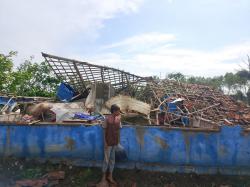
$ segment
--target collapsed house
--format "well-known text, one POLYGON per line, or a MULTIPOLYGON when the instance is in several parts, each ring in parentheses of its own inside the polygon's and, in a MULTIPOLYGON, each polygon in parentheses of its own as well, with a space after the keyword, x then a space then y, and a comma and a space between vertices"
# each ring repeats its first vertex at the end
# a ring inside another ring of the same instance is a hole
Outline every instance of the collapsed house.
MULTIPOLYGON (((41 122, 45 121, 61 123, 88 123, 97 124, 104 119, 103 115, 108 114, 112 104, 118 104, 121 109, 124 122, 135 124, 150 125, 160 125, 175 126, 193 128, 216 128, 221 125, 248 125, 250 121, 250 109, 246 104, 238 102, 229 96, 225 95, 221 92, 210 87, 201 85, 181 83, 177 81, 169 80, 155 80, 150 77, 142 77, 118 69, 102 66, 42 53, 43 57, 50 66, 54 73, 62 82, 57 91, 57 98, 61 101, 60 103, 49 100, 37 103, 29 109, 23 110, 22 114, 27 114, 15 120, 22 120, 32 122, 32 117, 36 117, 35 122, 41 122)), ((5 100, 4 111, 8 108, 9 114, 14 107, 10 108, 11 101, 5 100)), ((1 117, 6 120, 6 113, 5 117, 1 117)))
POLYGON ((153 93, 152 106, 156 108, 152 110, 155 111, 161 119, 161 123, 174 124, 180 124, 184 126, 201 127, 215 127, 219 125, 234 125, 238 124, 243 125, 248 125, 250 121, 250 109, 245 103, 236 101, 232 97, 223 94, 223 92, 212 88, 208 86, 193 84, 181 83, 177 81, 169 80, 163 80, 148 83, 151 91, 153 93))

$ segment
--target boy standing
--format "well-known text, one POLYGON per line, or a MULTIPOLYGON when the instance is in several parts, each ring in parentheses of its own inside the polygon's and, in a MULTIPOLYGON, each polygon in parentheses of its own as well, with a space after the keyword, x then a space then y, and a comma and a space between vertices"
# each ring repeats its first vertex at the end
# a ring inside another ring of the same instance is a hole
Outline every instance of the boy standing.
POLYGON ((115 150, 120 140, 120 128, 122 128, 121 122, 120 107, 115 104, 111 106, 111 114, 106 117, 104 123, 103 122, 104 136, 104 158, 102 171, 103 173, 102 182, 106 181, 106 179, 112 184, 116 184, 116 183, 113 178, 113 171, 115 164, 115 150), (107 171, 109 173, 106 175, 107 171))

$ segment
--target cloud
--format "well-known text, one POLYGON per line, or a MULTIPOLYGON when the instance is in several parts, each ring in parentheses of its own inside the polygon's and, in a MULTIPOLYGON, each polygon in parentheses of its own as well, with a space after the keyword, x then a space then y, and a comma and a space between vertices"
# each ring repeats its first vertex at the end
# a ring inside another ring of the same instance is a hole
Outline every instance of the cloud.
POLYGON ((175 0, 167 0, 169 4, 172 4, 174 1, 175 0))
MULTIPOLYGON (((183 49, 169 49, 164 52, 145 54, 138 54, 134 57, 134 61, 137 62, 137 65, 142 67, 147 70, 151 69, 151 72, 157 75, 162 74, 173 72, 180 72, 186 75, 205 76, 210 76, 221 75, 227 72, 232 72, 239 69, 239 65, 243 62, 240 60, 246 56, 247 52, 242 54, 242 51, 238 51, 237 47, 235 47, 234 50, 229 50, 225 48, 220 49, 215 52, 193 50, 183 49)), ((248 45, 248 52, 250 52, 250 45, 248 45)), ((140 72, 143 72, 142 68, 140 72)), ((241 44, 244 46, 246 44, 241 44)))
MULTIPOLYGON (((92 62, 103 65, 107 65, 122 69, 137 74, 145 76, 156 75, 174 72, 181 72, 185 74, 191 75, 210 76, 223 74, 228 71, 235 71, 250 52, 250 42, 248 41, 230 45, 211 50, 203 50, 180 47, 181 43, 179 36, 172 33, 150 32, 132 36, 113 43, 109 43, 104 46, 100 46, 94 42, 99 35, 99 30, 105 26, 105 20, 111 19, 123 14, 129 14, 138 12, 144 0, 74 0, 70 1, 66 0, 45 0, 41 1, 29 0, 22 1, 18 0, 1 0, 0 5, 0 53, 6 53, 11 50, 17 50, 19 53, 19 62, 23 61, 23 58, 27 58, 31 55, 35 55, 41 57, 40 52, 43 51, 57 55, 92 62), (92 42, 94 43, 93 48, 98 50, 91 52, 92 56, 85 54, 84 59, 79 50, 75 45, 86 45, 92 42), (78 40, 78 44, 74 43, 78 40)), ((168 0, 169 3, 175 3, 175 0, 168 0)))
POLYGON ((162 75, 162 79, 166 73, 176 72, 180 72, 186 75, 204 76, 208 77, 209 76, 221 75, 227 72, 232 72, 240 69, 240 67, 243 63, 243 59, 245 59, 247 54, 250 54, 250 42, 246 41, 241 43, 225 46, 221 48, 208 51, 183 48, 178 47, 177 45, 168 45, 170 40, 174 44, 176 36, 162 33, 155 34, 148 33, 137 36, 132 36, 131 38, 127 38, 119 42, 108 45, 111 48, 122 48, 123 50, 117 53, 111 52, 105 52, 94 57, 89 57, 93 62, 118 68, 143 76, 162 75), (132 49, 137 47, 137 51, 131 51, 131 53, 122 52, 128 50, 132 49), (142 50, 144 45, 151 47, 147 50, 142 50))
POLYGON ((104 46, 103 49, 107 49, 121 47, 129 49, 131 51, 138 49, 141 49, 147 47, 149 48, 156 47, 165 43, 168 43, 169 45, 169 42, 176 40, 176 36, 172 34, 168 34, 162 33, 152 32, 154 33, 146 33, 139 35, 133 36, 125 39, 119 42, 114 43, 104 46))
POLYGON ((0 5, 0 52, 7 52, 10 50, 17 50, 21 56, 26 58, 31 55, 40 55, 40 51, 49 51, 57 54, 64 50, 65 51, 71 40, 76 40, 75 37, 80 35, 82 40, 85 41, 94 40, 98 35, 98 30, 104 26, 104 21, 112 18, 116 16, 120 13, 127 14, 132 13, 137 11, 143 1, 141 0, 74 0, 70 1, 66 0, 52 0, 54 1, 46 0, 41 1, 27 0, 23 1, 17 0, 1 0, 0 5))

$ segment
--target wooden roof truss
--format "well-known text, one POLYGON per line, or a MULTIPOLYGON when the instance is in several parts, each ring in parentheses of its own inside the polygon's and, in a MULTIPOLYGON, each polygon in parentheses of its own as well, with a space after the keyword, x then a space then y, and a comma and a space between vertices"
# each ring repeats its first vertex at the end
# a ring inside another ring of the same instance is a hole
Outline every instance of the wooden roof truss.
POLYGON ((71 59, 69 59, 44 53, 42 55, 50 66, 57 77, 61 79, 65 82, 69 84, 76 90, 80 93, 83 93, 86 89, 86 85, 97 82, 110 83, 116 90, 118 92, 127 88, 132 85, 137 89, 142 86, 144 87, 146 84, 146 78, 135 75, 121 70, 104 66, 96 65, 71 59))

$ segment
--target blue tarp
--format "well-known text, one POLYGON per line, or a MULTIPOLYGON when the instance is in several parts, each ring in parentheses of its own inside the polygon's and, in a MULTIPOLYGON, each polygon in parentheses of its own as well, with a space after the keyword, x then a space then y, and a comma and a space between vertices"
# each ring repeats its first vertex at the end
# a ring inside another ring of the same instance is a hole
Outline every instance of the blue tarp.
POLYGON ((6 105, 8 102, 8 106, 11 106, 15 104, 17 102, 15 100, 10 98, 11 97, 0 97, 0 104, 2 105, 6 105))
POLYGON ((69 85, 65 83, 62 82, 58 88, 57 91, 57 95, 56 95, 59 100, 69 102, 67 101, 71 101, 74 96, 76 95, 76 91, 69 85))
POLYGON ((76 113, 74 116, 74 118, 81 119, 85 119, 91 121, 99 119, 102 119, 103 117, 99 115, 90 115, 82 113, 76 113))
MULTIPOLYGON (((164 110, 164 106, 165 104, 165 108, 166 106, 168 108, 168 112, 173 112, 177 111, 177 107, 175 103, 167 102, 166 102, 162 105, 160 106, 160 110, 163 111, 164 110)), ((168 98, 168 96, 164 96, 161 100, 163 101, 168 98)))
POLYGON ((15 99, 8 97, 0 97, 0 105, 6 105, 7 103, 8 107, 8 110, 9 112, 12 111, 15 106, 16 106, 17 102, 16 103, 15 99))
MULTIPOLYGON (((166 102, 162 105, 160 107, 160 111, 163 111, 164 110, 164 106, 165 104, 165 108, 166 106, 168 110, 167 111, 171 113, 175 113, 176 114, 181 115, 179 111, 178 112, 176 103, 170 102, 166 102)), ((185 116, 181 117, 182 124, 183 122, 185 125, 189 125, 189 118, 185 116)), ((162 101, 168 98, 168 96, 164 96, 162 99, 162 101)))

